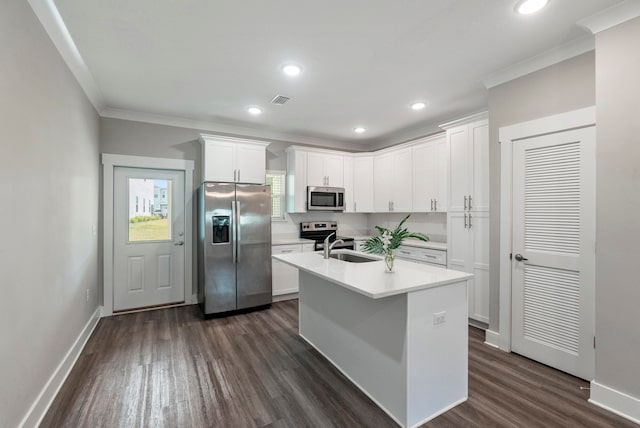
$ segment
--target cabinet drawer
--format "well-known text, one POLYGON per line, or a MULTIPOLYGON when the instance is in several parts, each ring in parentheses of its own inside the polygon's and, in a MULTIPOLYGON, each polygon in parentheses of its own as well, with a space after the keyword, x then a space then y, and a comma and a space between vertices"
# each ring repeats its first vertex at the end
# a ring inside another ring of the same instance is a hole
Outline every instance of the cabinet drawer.
POLYGON ((430 249, 405 246, 400 246, 396 251, 396 256, 401 259, 425 263, 440 265, 446 267, 447 261, 447 256, 446 251, 442 250, 430 249))
POLYGON ((278 245, 272 246, 272 254, 280 254, 297 253, 302 252, 302 245, 300 244, 288 244, 286 245, 278 245))

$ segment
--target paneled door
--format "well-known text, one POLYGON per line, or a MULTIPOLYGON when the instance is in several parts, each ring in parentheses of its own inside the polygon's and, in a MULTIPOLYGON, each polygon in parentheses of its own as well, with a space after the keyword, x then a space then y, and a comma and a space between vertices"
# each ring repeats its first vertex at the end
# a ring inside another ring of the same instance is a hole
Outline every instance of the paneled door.
POLYGON ((512 312, 512 350, 538 361, 587 380, 593 379, 594 369, 595 215, 595 126, 524 139, 513 143, 513 159, 512 312))
POLYGON ((115 167, 114 172, 114 240, 113 253, 114 267, 114 311, 121 311, 185 302, 184 287, 185 251, 184 241, 185 225, 184 207, 184 171, 146 169, 115 167))

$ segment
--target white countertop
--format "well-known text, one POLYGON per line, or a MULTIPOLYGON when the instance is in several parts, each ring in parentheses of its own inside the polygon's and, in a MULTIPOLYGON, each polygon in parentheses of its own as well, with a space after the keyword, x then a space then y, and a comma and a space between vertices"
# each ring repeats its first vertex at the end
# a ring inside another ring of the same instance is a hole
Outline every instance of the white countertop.
MULTIPOLYGON (((402 242, 402 246, 408 246, 422 248, 426 248, 447 251, 447 243, 430 241, 426 242, 415 239, 407 239, 402 242)), ((364 241, 369 239, 372 237, 369 235, 361 235, 357 236, 353 236, 354 240, 359 241, 364 241)))
MULTIPOLYGON (((382 257, 370 255, 364 255, 380 259, 372 262, 362 263, 353 263, 330 258, 325 260, 321 252, 309 252, 274 255, 272 257, 306 272, 310 273, 358 293, 374 299, 386 297, 462 281, 473 278, 473 275, 462 272, 395 259, 394 272, 388 274, 382 257)), ((336 250, 331 253, 350 253, 362 256, 364 254, 347 250, 336 250)))
POLYGON ((272 237, 272 245, 280 245, 303 244, 313 244, 316 242, 313 240, 300 238, 298 237, 272 237))

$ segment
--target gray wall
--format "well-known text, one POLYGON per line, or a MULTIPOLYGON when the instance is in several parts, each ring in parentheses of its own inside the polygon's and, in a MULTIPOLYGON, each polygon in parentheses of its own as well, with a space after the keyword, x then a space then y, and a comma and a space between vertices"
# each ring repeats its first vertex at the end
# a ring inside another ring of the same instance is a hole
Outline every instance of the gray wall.
POLYGON ((22 0, 3 0, 0 4, 0 91, 2 98, 0 105, 0 219, 2 242, 0 246, 0 286, 3 294, 0 300, 0 427, 14 427, 19 424, 98 306, 97 280, 98 242, 92 228, 98 227, 99 123, 97 115, 26 1, 22 0), (89 289, 90 300, 85 299, 89 289))
POLYGON ((639 208, 640 207, 640 52, 637 45, 640 38, 640 17, 600 33, 596 37, 597 157, 597 211, 596 234, 597 242, 596 275, 596 382, 640 399, 640 332, 637 307, 640 300, 640 281, 638 277, 638 260, 640 236, 639 208))
POLYGON ((500 217, 500 145, 498 141, 498 132, 501 127, 590 106, 595 105, 595 55, 593 51, 571 59, 490 89, 488 98, 490 133, 490 198, 491 202, 490 243, 490 329, 497 332, 499 325, 499 274, 500 264, 499 255, 500 217))

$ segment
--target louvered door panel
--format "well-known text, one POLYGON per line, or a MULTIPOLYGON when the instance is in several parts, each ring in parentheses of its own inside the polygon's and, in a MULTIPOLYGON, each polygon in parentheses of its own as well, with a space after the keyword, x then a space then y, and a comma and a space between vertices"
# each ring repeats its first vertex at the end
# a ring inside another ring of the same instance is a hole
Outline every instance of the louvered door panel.
POLYGON ((577 271, 566 271, 538 266, 526 266, 524 270, 524 321, 523 330, 525 338, 538 341, 539 343, 577 354, 579 342, 579 276, 577 271))
POLYGON ((513 253, 523 258, 512 261, 512 350, 544 363, 580 377, 590 379, 593 372, 593 246, 589 245, 594 235, 594 202, 595 189, 592 178, 595 173, 595 156, 592 163, 584 160, 593 156, 594 128, 587 128, 536 137, 513 143, 513 253))
POLYGON ((525 249, 530 250, 555 252, 579 255, 580 239, 580 146, 578 142, 555 146, 530 149, 525 152, 525 186, 524 190, 525 230, 525 249))

